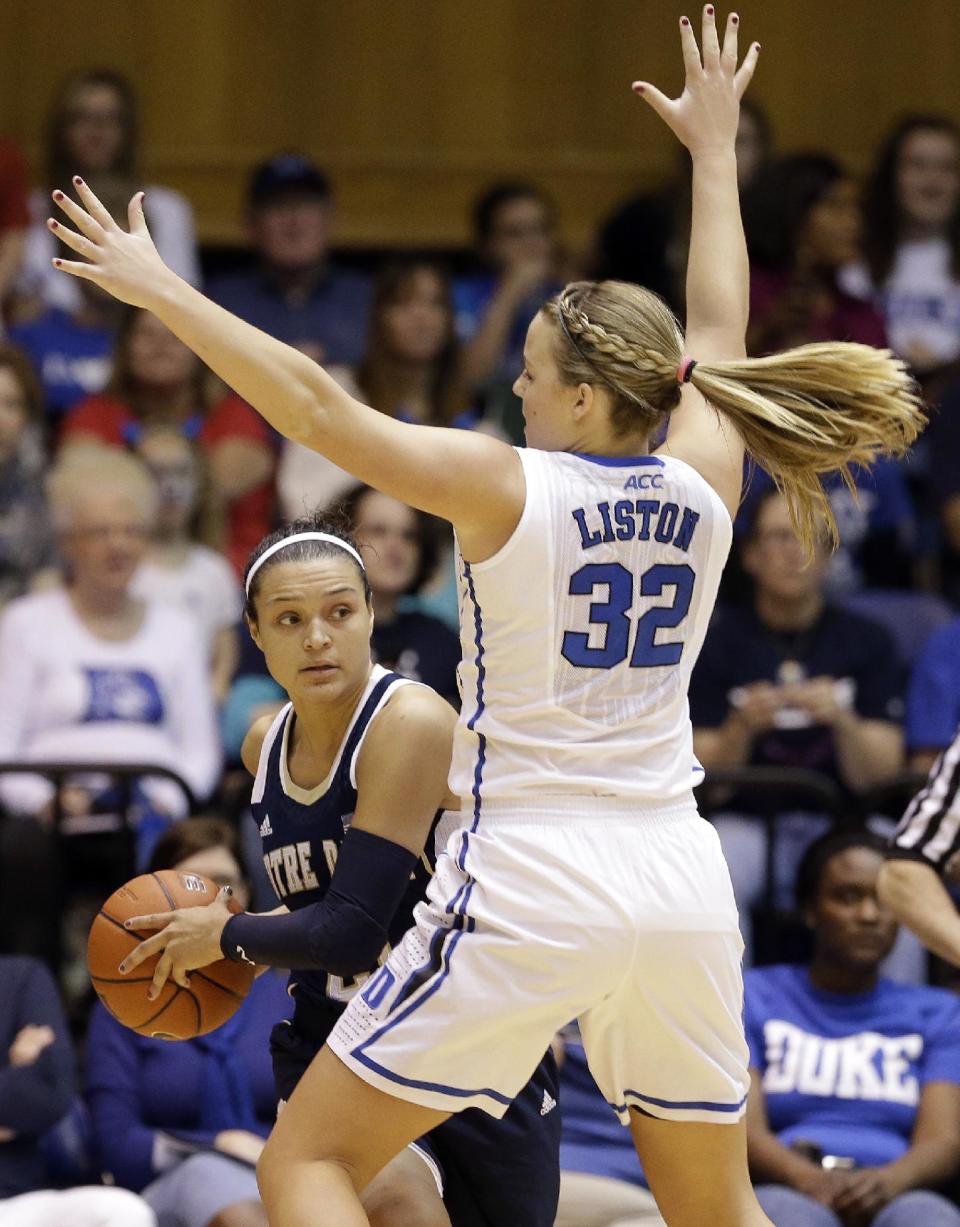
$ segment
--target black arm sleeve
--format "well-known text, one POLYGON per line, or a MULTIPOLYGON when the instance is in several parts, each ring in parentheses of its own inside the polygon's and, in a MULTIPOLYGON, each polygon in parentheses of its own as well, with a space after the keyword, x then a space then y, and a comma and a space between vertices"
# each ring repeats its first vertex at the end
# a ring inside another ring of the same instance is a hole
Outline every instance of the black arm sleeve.
POLYGON ((361 829, 352 828, 346 833, 328 891, 322 901, 286 915, 238 915, 228 919, 221 937, 221 949, 228 959, 301 970, 324 970, 338 976, 352 976, 374 967, 388 939, 388 930, 408 886, 418 857, 397 843, 361 829))

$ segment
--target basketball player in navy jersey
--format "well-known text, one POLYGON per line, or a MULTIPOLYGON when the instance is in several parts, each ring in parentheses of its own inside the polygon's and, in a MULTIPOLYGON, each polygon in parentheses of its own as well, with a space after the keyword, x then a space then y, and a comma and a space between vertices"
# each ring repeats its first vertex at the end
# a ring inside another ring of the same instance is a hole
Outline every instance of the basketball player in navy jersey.
POLYGON ((690 152, 693 170, 686 334, 657 295, 623 282, 572 283, 530 325, 516 391, 523 402, 527 448, 473 433, 401 423, 357 402, 315 363, 217 308, 163 265, 148 234, 139 194, 130 202, 127 234, 83 183, 76 184, 84 205, 54 197, 76 228, 50 223, 80 259, 59 265, 154 313, 279 430, 384 492, 452 522, 460 581, 463 708, 455 733, 449 786, 464 802, 411 930, 349 1004, 277 1122, 257 1169, 272 1227, 367 1227, 358 1192, 407 1144, 469 1106, 503 1117, 557 1029, 577 1016, 592 1075, 634 1140, 662 1215, 671 1227, 759 1227, 768 1223, 748 1181, 744 1116, 748 1074, 742 1019, 741 941, 730 881, 714 832, 697 813, 693 787, 703 775, 693 753, 687 693, 730 545, 747 452, 783 487, 810 550, 822 518, 833 524, 820 474, 906 450, 924 421, 908 374, 890 354, 857 345, 814 345, 753 361, 745 358, 749 271, 740 216, 734 148, 740 101, 758 57, 756 44, 739 63, 735 14, 720 38, 711 4, 705 6, 700 48, 688 17, 679 20, 686 86, 677 100, 640 81, 634 86, 690 152), (651 440, 666 426, 666 442, 650 455, 651 440))
MULTIPOLYGON (((247 624, 273 675, 291 698, 277 716, 258 719, 245 739, 241 757, 255 779, 251 807, 262 841, 264 865, 282 908, 265 916, 231 916, 224 899, 209 907, 135 918, 130 928, 161 929, 123 960, 124 975, 153 953, 161 952, 151 991, 156 995, 169 974, 182 984, 191 970, 222 957, 222 950, 261 965, 290 968, 294 1016, 275 1028, 271 1041, 279 1102, 284 1104, 346 1007, 412 924, 413 911, 433 873, 435 829, 458 823, 460 803, 446 785, 456 713, 437 693, 370 662, 371 594, 358 548, 334 523, 317 517, 289 525, 262 541, 251 557, 245 580, 247 624)), ((364 1194, 364 1209, 378 1227, 508 1227, 553 1227, 559 1188, 559 1121, 555 1061, 550 1051, 501 1122, 475 1110, 459 1115, 407 1148, 371 1182, 364 1194)))

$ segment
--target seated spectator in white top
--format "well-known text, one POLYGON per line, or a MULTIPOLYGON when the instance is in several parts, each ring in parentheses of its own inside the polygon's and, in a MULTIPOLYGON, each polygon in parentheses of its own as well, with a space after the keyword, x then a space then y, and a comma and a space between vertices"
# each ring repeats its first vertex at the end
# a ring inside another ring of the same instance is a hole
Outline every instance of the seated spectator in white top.
POLYGON ((854 292, 873 292, 883 315, 891 345, 921 377, 960 358, 960 129, 952 119, 939 115, 910 115, 901 120, 888 135, 879 152, 864 199, 864 238, 865 264, 846 271, 846 286, 854 292))
POLYGON ((242 611, 241 590, 232 567, 222 553, 206 544, 221 536, 215 496, 205 458, 198 444, 170 426, 146 427, 135 448, 157 481, 159 496, 157 531, 133 583, 132 594, 146 600, 163 600, 182 608, 195 619, 203 651, 210 664, 211 683, 216 701, 224 699, 238 661, 237 630, 242 611))
MULTIPOLYGON (((190 616, 164 603, 138 599, 131 591, 132 579, 142 561, 155 522, 157 506, 156 484, 134 457, 94 447, 74 455, 51 474, 48 484, 52 515, 66 569, 65 585, 11 601, 0 619, 0 760, 29 763, 74 761, 95 764, 150 763, 173 770, 201 800, 210 795, 219 777, 220 749, 207 667, 190 616)), ((0 800, 10 812, 29 816, 50 813, 54 787, 43 776, 13 774, 0 778, 0 800)), ((65 812, 81 828, 94 828, 102 782, 87 777, 64 791, 65 812)), ((149 778, 141 785, 154 815, 177 818, 186 812, 182 792, 173 781, 149 778)))
POLYGON ((60 1191, 45 1189, 46 1177, 38 1139, 66 1114, 74 1092, 74 1061, 68 1030, 54 981, 42 962, 26 957, 0 956, 0 975, 5 990, 0 995, 0 1227, 155 1227, 156 1219, 144 1201, 126 1190, 94 1186, 60 1191))
POLYGON ((36 314, 44 308, 55 307, 71 313, 80 306, 81 294, 78 281, 63 276, 52 267, 51 260, 57 253, 58 243, 45 224, 50 212, 49 192, 58 188, 73 195, 72 176, 80 174, 114 213, 124 215, 126 204, 135 191, 146 188, 145 210, 155 242, 165 262, 176 272, 194 285, 200 280, 194 220, 191 206, 182 195, 166 187, 144 184, 138 170, 138 125, 137 102, 133 86, 126 78, 110 69, 82 71, 64 82, 53 103, 47 122, 46 190, 35 193, 31 201, 32 222, 28 234, 17 291, 22 303, 18 315, 36 314))

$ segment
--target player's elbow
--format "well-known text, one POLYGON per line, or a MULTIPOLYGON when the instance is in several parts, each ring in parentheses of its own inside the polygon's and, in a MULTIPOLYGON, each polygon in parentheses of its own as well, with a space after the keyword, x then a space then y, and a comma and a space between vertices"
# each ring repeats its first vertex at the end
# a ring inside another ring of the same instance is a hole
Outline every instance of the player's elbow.
POLYGON ((353 901, 338 896, 331 891, 312 935, 311 947, 314 965, 344 979, 354 977, 375 967, 387 942, 387 935, 383 927, 353 901))

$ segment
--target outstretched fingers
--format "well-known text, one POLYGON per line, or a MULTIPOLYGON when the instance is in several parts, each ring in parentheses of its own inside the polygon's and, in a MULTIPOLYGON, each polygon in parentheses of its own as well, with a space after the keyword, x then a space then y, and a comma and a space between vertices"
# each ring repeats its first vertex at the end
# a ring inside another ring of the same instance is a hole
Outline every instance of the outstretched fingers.
POLYGON ((67 228, 53 218, 49 218, 47 222, 48 227, 65 245, 78 254, 91 261, 95 258, 99 250, 96 242, 67 228))
POLYGON ((115 221, 109 212, 92 190, 79 176, 74 176, 73 182, 82 203, 89 215, 107 232, 119 229, 115 221))
POLYGON ((658 115, 661 119, 669 123, 668 116, 675 105, 674 101, 669 98, 653 85, 647 82, 638 81, 633 83, 632 90, 643 98, 658 115))
POLYGON ((688 17, 684 16, 680 18, 681 49, 686 73, 688 77, 701 73, 702 69, 700 53, 692 25, 688 17))
POLYGON ((736 73, 738 61, 738 36, 739 17, 734 11, 728 15, 721 54, 721 63, 724 69, 731 73, 736 73))
POLYGON ((705 69, 716 67, 720 61, 720 51, 715 16, 715 9, 713 4, 705 4, 702 19, 702 31, 703 65, 705 69))
POLYGON ((761 47, 758 42, 753 42, 749 48, 742 64, 736 74, 734 80, 735 88, 738 99, 742 97, 752 78, 756 67, 761 47))
POLYGON ((104 227, 79 204, 60 190, 56 190, 51 194, 56 205, 71 221, 82 234, 95 243, 101 242, 104 237, 104 227))
POLYGON ((145 193, 141 191, 133 196, 128 205, 128 226, 131 234, 144 234, 148 233, 143 206, 145 193))

